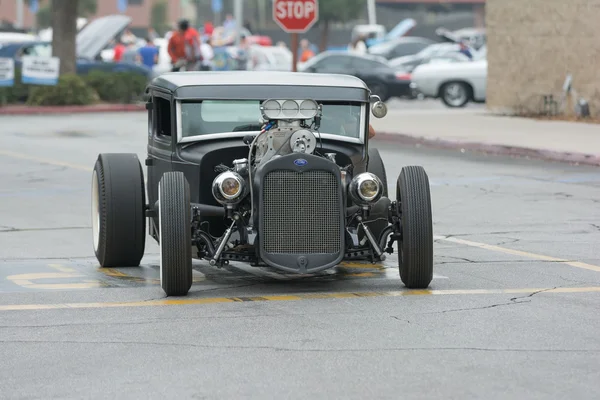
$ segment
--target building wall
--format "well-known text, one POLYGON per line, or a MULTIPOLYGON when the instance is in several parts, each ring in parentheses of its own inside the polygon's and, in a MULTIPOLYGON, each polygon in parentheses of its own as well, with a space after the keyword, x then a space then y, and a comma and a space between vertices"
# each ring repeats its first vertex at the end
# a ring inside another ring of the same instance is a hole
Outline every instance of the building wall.
MULTIPOLYGON (((5 21, 14 25, 17 21, 17 0, 0 0, 0 22, 5 21)), ((35 19, 34 14, 30 12, 29 7, 24 7, 23 20, 23 24, 26 29, 32 27, 35 19)))
MULTIPOLYGON (((139 28, 147 28, 150 22, 153 0, 136 0, 131 2, 124 14, 132 17, 131 27, 139 28)), ((17 19, 17 0, 0 0, 0 21, 4 20, 10 23, 16 23, 17 19)), ((96 15, 92 16, 90 19, 113 14, 120 14, 118 10, 116 0, 97 0, 97 10, 96 15)), ((176 23, 181 17, 183 11, 179 0, 167 0, 168 8, 168 12, 167 23, 176 23)), ((30 11, 28 7, 24 7, 24 27, 29 28, 34 27, 35 17, 30 11)), ((40 7, 46 6, 49 0, 40 0, 40 7)))
MULTIPOLYGON (((486 0, 486 19, 488 54, 487 107, 493 111, 516 113, 532 113, 541 112, 542 96, 551 94, 556 97, 561 95, 563 85, 568 74, 573 74, 573 89, 590 103, 590 111, 595 115, 600 115, 600 41, 600 0, 486 0)), ((565 113, 572 113, 572 106, 567 109, 565 113)))

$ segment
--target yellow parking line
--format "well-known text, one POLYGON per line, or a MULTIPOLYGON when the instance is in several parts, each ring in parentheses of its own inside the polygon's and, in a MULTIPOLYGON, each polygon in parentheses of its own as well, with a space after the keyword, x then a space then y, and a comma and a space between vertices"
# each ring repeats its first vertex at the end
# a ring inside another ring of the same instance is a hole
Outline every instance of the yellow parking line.
POLYGON ((129 302, 111 302, 39 304, 28 304, 0 305, 0 311, 46 310, 53 309, 82 309, 136 307, 215 304, 222 303, 269 301, 296 301, 303 300, 375 297, 419 296, 426 295, 473 295, 506 294, 529 294, 538 292, 549 293, 585 293, 600 292, 600 287, 575 287, 571 288, 529 288, 507 289, 439 290, 413 290, 378 292, 356 292, 324 293, 281 295, 274 295, 242 297, 194 298, 171 298, 160 300, 129 302))
POLYGON ((76 270, 72 268, 67 267, 60 264, 48 264, 48 266, 59 271, 69 273, 76 272, 76 270))
POLYGON ((577 268, 600 272, 600 266, 593 265, 581 262, 568 260, 534 253, 511 249, 493 245, 465 240, 453 237, 438 236, 434 236, 434 240, 440 240, 488 250, 508 254, 515 255, 538 260, 554 262, 571 266, 577 268))
POLYGON ((0 150, 0 155, 13 158, 31 161, 39 163, 65 167, 90 172, 94 169, 83 165, 69 163, 58 160, 48 159, 10 151, 0 150))

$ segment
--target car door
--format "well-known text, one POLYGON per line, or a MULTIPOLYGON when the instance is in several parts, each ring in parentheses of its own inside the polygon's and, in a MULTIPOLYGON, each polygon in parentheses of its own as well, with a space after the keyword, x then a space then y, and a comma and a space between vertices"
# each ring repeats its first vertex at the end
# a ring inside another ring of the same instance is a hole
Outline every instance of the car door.
POLYGON ((369 84, 369 82, 383 82, 387 81, 391 72, 391 68, 378 61, 369 59, 356 57, 352 59, 351 64, 353 75, 359 78, 369 84))
POLYGON ((152 100, 148 112, 148 157, 146 161, 148 176, 148 200, 150 204, 154 204, 158 199, 158 184, 161 178, 164 173, 172 170, 172 152, 177 141, 176 128, 174 117, 174 102, 168 94, 157 91, 151 91, 152 100))

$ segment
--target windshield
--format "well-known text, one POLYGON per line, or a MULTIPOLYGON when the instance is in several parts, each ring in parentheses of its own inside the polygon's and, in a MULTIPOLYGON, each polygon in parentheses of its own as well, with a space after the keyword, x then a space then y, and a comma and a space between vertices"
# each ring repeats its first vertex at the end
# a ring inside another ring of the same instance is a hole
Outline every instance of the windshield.
MULTIPOLYGON (((252 100, 207 100, 200 102, 185 102, 181 104, 181 115, 182 137, 188 137, 222 133, 259 131, 262 126, 258 123, 261 117, 260 106, 261 102, 252 100)), ((320 133, 337 135, 356 138, 360 138, 361 126, 361 103, 339 102, 323 102, 323 114, 319 131, 320 133)), ((315 120, 307 120, 308 125, 312 124, 315 120)))

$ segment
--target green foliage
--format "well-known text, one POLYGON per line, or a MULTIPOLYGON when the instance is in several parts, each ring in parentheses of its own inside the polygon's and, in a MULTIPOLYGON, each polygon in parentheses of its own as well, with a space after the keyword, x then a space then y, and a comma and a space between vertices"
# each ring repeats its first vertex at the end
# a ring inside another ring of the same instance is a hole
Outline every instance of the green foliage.
POLYGON ((131 103, 140 99, 144 92, 147 82, 146 78, 139 74, 124 72, 114 73, 98 71, 93 71, 83 77, 86 84, 97 92, 101 101, 112 103, 131 103))
POLYGON ((26 101, 29 95, 29 91, 32 85, 26 85, 21 82, 21 72, 20 68, 15 68, 14 86, 10 87, 0 87, 0 102, 4 101, 8 104, 15 104, 22 103, 26 101))
POLYGON ((12 104, 49 105, 64 105, 87 104, 98 101, 123 104, 132 103, 142 99, 147 84, 147 80, 143 75, 127 72, 116 73, 99 71, 93 71, 86 75, 80 76, 69 74, 60 77, 58 85, 54 86, 30 85, 21 83, 21 71, 17 68, 15 72, 14 87, 0 87, 0 103, 12 104))
POLYGON ((151 11, 151 19, 150 24, 152 28, 154 28, 159 35, 162 35, 170 29, 167 22, 168 14, 168 6, 166 0, 158 0, 154 2, 151 11))
POLYGON ((27 102, 28 105, 37 106, 54 106, 77 105, 88 105, 92 104, 98 100, 98 96, 93 89, 86 85, 82 78, 74 74, 64 74, 59 77, 58 85, 52 86, 39 86, 31 88, 27 102))
POLYGON ((36 23, 38 28, 41 29, 47 28, 51 26, 51 11, 49 6, 43 6, 45 7, 40 7, 37 13, 36 18, 36 23))
POLYGON ((321 0, 319 3, 319 21, 333 21, 346 22, 358 18, 366 8, 367 4, 367 0, 321 0))
POLYGON ((83 17, 88 17, 96 14, 97 8, 97 0, 79 0, 78 3, 78 16, 83 17))

